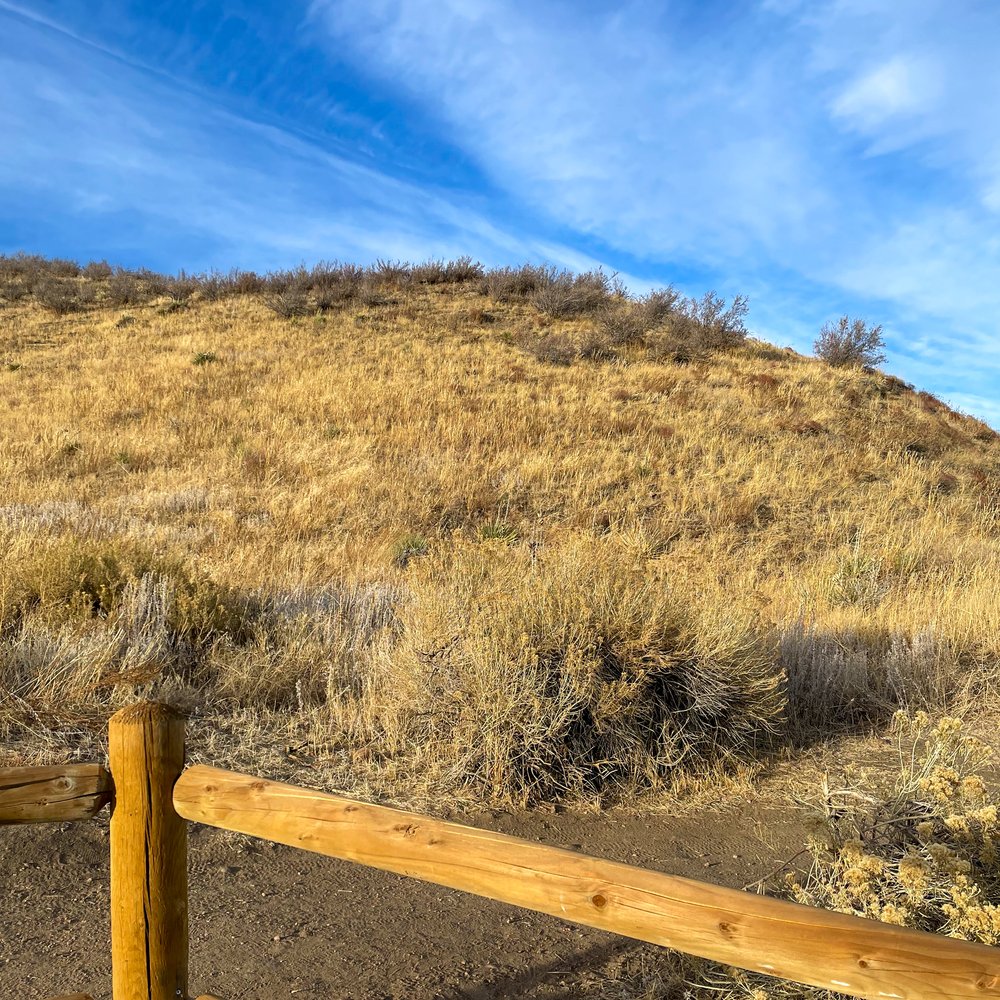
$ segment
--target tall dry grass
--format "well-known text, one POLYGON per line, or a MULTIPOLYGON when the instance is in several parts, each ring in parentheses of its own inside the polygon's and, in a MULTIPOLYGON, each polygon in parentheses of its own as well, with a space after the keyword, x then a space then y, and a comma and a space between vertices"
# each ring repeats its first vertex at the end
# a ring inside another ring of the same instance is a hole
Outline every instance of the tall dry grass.
POLYGON ((219 742, 196 751, 279 770, 292 751, 343 787, 366 782, 397 794, 448 794, 517 801, 571 794, 620 796, 667 781, 678 766, 760 757, 772 747, 886 719, 900 706, 939 708, 990 704, 1000 648, 1000 447, 991 429, 878 372, 836 368, 743 337, 741 303, 679 303, 675 294, 635 304, 599 278, 578 284, 540 269, 500 272, 432 262, 419 268, 330 269, 278 278, 171 279, 66 268, 7 276, 0 321, 0 733, 7 758, 88 750, 110 710, 138 696, 164 696, 205 717, 219 742), (72 311, 45 305, 44 279, 90 288, 72 311))

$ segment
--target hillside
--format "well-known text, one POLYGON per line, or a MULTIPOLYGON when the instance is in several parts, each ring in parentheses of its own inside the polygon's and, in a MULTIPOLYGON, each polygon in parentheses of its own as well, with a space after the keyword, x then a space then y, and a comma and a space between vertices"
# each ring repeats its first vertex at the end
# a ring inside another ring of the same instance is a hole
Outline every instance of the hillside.
POLYGON ((989 707, 1000 647, 1000 442, 992 429, 883 373, 833 367, 743 336, 740 308, 663 296, 630 303, 599 275, 572 278, 530 268, 484 275, 475 265, 326 269, 275 278, 171 279, 20 258, 0 259, 0 760, 54 758, 94 742, 111 710, 138 696, 165 698, 202 717, 219 735, 196 752, 276 774, 305 759, 328 784, 415 800, 431 797, 518 803, 563 797, 619 799, 718 767, 752 765, 774 752, 885 721, 898 705, 950 711, 989 707))

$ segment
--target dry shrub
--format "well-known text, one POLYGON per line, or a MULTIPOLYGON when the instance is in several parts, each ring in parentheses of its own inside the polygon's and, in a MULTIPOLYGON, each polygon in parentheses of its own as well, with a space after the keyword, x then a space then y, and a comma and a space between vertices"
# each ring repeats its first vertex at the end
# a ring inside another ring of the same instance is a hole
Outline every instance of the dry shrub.
POLYGON ((530 333, 524 333, 517 337, 516 341, 522 349, 543 363, 558 365, 570 365, 580 354, 580 349, 571 336, 564 333, 553 332, 537 336, 530 333))
POLYGON ((317 309, 322 312, 330 311, 357 297, 366 283, 371 283, 363 268, 354 265, 334 263, 328 264, 322 263, 316 266, 308 276, 308 284, 312 291, 317 309))
POLYGON ((409 281, 412 266, 402 261, 379 258, 371 268, 372 275, 378 280, 388 285, 401 286, 409 281))
POLYGON ((203 643, 223 634, 237 642, 244 636, 253 604, 200 573, 188 570, 179 563, 138 544, 124 541, 86 540, 66 534, 35 542, 31 547, 12 547, 6 559, 0 563, 0 632, 17 627, 30 615, 42 615, 46 620, 58 622, 107 617, 117 613, 125 590, 145 577, 168 580, 173 597, 169 619, 171 634, 190 642, 203 643))
POLYGON ((39 610, 59 619, 84 616, 89 617, 112 610, 130 576, 140 575, 152 566, 149 554, 131 547, 64 536, 37 542, 30 547, 10 548, 0 567, 0 631, 16 626, 29 612, 39 610))
POLYGON ((359 285, 356 294, 356 299, 358 304, 366 308, 373 308, 392 304, 396 301, 385 294, 382 287, 370 281, 366 280, 359 285))
POLYGON ((724 758, 755 758, 766 752, 782 714, 773 646, 748 616, 723 612, 711 602, 699 604, 652 581, 629 557, 609 544, 598 557, 584 546, 568 545, 534 560, 530 549, 498 543, 463 544, 445 560, 430 556, 411 577, 415 600, 403 611, 403 638, 385 663, 375 715, 400 744, 421 748, 438 783, 497 801, 528 803, 575 795, 619 795, 661 784, 673 771, 724 758))
POLYGON ((6 302, 13 303, 19 302, 27 298, 32 293, 29 285, 20 279, 11 279, 0 284, 0 298, 3 298, 6 302))
MULTIPOLYGON (((783 631, 779 644, 781 662, 786 674, 789 719, 793 730, 805 733, 883 722, 901 707, 941 707, 963 703, 979 679, 973 666, 950 639, 929 626, 911 635, 902 630, 890 632, 873 627, 866 630, 824 629, 801 618, 783 631)), ((880 600, 885 586, 877 572, 866 569, 861 580, 849 581, 853 597, 867 607, 874 589, 880 600)))
POLYGON ((378 643, 392 642, 398 631, 397 609, 403 593, 395 588, 367 585, 331 585, 321 588, 272 591, 262 596, 256 617, 243 644, 224 642, 213 645, 201 669, 205 680, 220 697, 249 708, 300 709, 323 704, 331 715, 359 704, 372 677, 371 656, 378 643))
POLYGON ((745 296, 736 296, 728 306, 723 298, 710 291, 699 300, 692 298, 685 300, 677 298, 662 306, 664 311, 659 334, 650 344, 651 351, 655 357, 684 362, 693 361, 712 351, 731 350, 745 343, 747 332, 744 321, 749 309, 745 296))
POLYGON ((81 268, 77 262, 67 259, 53 258, 45 261, 45 267, 49 274, 59 277, 73 278, 81 276, 81 268))
POLYGON ((1000 860, 994 843, 1000 832, 997 808, 983 779, 983 771, 993 763, 993 750, 965 731, 960 719, 945 717, 933 726, 926 713, 897 713, 893 723, 899 769, 888 777, 871 769, 849 769, 839 787, 824 786, 821 834, 809 844, 814 864, 805 879, 790 879, 791 894, 799 902, 991 945, 1000 944, 1000 860))
POLYGON ((483 265, 469 256, 464 256, 445 264, 445 277, 447 282, 456 283, 462 283, 482 280, 484 273, 483 265))
POLYGON ((107 282, 106 297, 108 304, 115 306, 139 305, 149 300, 150 294, 138 277, 134 274, 124 270, 117 270, 107 282))
POLYGON ((595 318, 598 335, 589 346, 588 356, 594 357, 599 351, 643 342, 650 328, 640 306, 631 301, 610 301, 600 308, 595 318))
POLYGON ((687 321, 697 329, 699 345, 709 350, 730 349, 739 346, 745 341, 747 333, 744 322, 749 309, 748 302, 745 296, 735 296, 732 302, 727 306, 724 299, 709 291, 700 300, 690 299, 681 314, 687 321))
POLYGON ((216 301, 224 297, 229 290, 224 276, 216 272, 212 272, 197 276, 198 290, 202 299, 209 302, 216 301))
POLYGON ((884 345, 881 326, 869 327, 863 319, 852 320, 846 315, 839 319, 836 325, 828 323, 823 326, 813 346, 817 357, 836 367, 856 366, 861 367, 874 367, 885 360, 884 345))
POLYGON ((106 260, 100 261, 90 261, 82 270, 83 277, 92 281, 101 281, 108 280, 114 274, 114 270, 106 260))
POLYGON ((76 279, 81 273, 79 265, 72 261, 54 258, 49 259, 36 255, 20 252, 10 256, 0 255, 0 276, 19 279, 32 290, 43 279, 76 279))
POLYGON ((167 283, 164 294, 173 301, 179 303, 187 302, 200 288, 200 283, 198 279, 181 272, 177 277, 170 279, 167 283))
POLYGON ((36 301, 44 307, 59 315, 63 315, 84 309, 93 301, 94 294, 91 286, 78 284, 74 279, 46 276, 37 281, 33 290, 36 301))
POLYGON ((427 285, 460 283, 483 279, 483 266, 470 257, 466 256, 450 262, 432 260, 421 264, 406 265, 407 270, 405 278, 409 283, 427 285))
POLYGON ((653 291, 643 298, 632 299, 620 294, 609 297, 595 309, 595 330, 584 346, 581 356, 593 359, 600 359, 614 356, 616 349, 630 345, 646 345, 651 333, 675 319, 678 314, 679 293, 671 287, 653 291))
POLYGON ((445 261, 429 260, 425 262, 407 265, 406 283, 422 285, 434 285, 446 283, 448 280, 445 261))
POLYGON ((230 294, 239 295, 248 295, 261 294, 269 289, 271 276, 261 276, 252 271, 234 269, 226 277, 227 290, 230 294))
POLYGON ((532 297, 535 306, 544 313, 555 318, 565 318, 595 311, 606 304, 612 291, 612 283, 608 276, 599 270, 575 274, 571 272, 553 270, 545 271, 544 278, 532 297))
POLYGON ((267 296, 266 303, 279 317, 287 319, 308 315, 310 310, 308 297, 305 291, 299 288, 290 288, 288 290, 267 296))
POLYGON ((0 254, 0 275, 6 278, 13 277, 27 277, 29 273, 35 273, 48 266, 48 261, 40 256, 30 255, 23 252, 18 252, 12 255, 0 254))
MULTIPOLYGON (((776 891, 802 904, 993 946, 1000 944, 1000 857, 995 846, 1000 833, 998 806, 983 777, 993 764, 993 749, 965 731, 962 721, 946 716, 934 724, 924 712, 911 717, 898 712, 891 725, 897 765, 887 770, 851 767, 834 783, 826 776, 816 803, 816 831, 805 848, 812 862, 804 876, 790 873, 776 891)), ((846 1000, 843 994, 793 983, 684 956, 666 956, 663 969, 655 962, 630 984, 632 993, 649 1000, 708 995, 724 1000, 846 1000)))
POLYGON ((517 268, 509 267, 497 268, 486 271, 480 284, 480 292, 499 303, 506 303, 526 299, 548 283, 550 276, 550 270, 543 266, 526 264, 517 268))

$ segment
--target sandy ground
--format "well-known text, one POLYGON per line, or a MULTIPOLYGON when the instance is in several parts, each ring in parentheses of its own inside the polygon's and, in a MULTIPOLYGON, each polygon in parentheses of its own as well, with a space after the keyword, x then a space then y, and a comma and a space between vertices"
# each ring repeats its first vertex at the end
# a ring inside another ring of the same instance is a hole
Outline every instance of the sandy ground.
MULTIPOLYGON (((663 952, 631 941, 469 895, 192 824, 190 838, 191 989, 233 1000, 276 998, 359 1000, 532 997, 564 1000, 624 995, 616 979, 663 961, 663 952)), ((90 991, 97 1000, 110 998, 108 821, 106 813, 92 823, 0 828, 0 998, 41 999, 65 992, 90 991)), ((762 878, 803 845, 803 818, 793 811, 757 803, 751 811, 737 805, 693 815, 485 814, 464 821, 546 843, 738 888, 762 878)))

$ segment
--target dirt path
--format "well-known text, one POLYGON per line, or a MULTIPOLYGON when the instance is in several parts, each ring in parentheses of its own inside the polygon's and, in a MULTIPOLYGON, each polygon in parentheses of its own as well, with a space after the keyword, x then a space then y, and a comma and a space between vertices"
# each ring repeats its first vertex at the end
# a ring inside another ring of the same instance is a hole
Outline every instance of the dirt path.
MULTIPOLYGON (((633 942, 457 892, 205 828, 191 826, 191 989, 213 992, 226 999, 295 997, 301 1000, 393 1000, 431 998, 596 997, 621 965, 654 952, 633 942)), ((33 1000, 72 990, 89 990, 99 1000, 110 997, 107 816, 97 823, 0 829, 0 995, 33 1000)), ((740 809, 682 817, 572 814, 528 815, 491 814, 472 819, 477 825, 664 871, 738 887, 761 877, 803 845, 803 820, 782 810, 755 807, 753 821, 740 809)))

